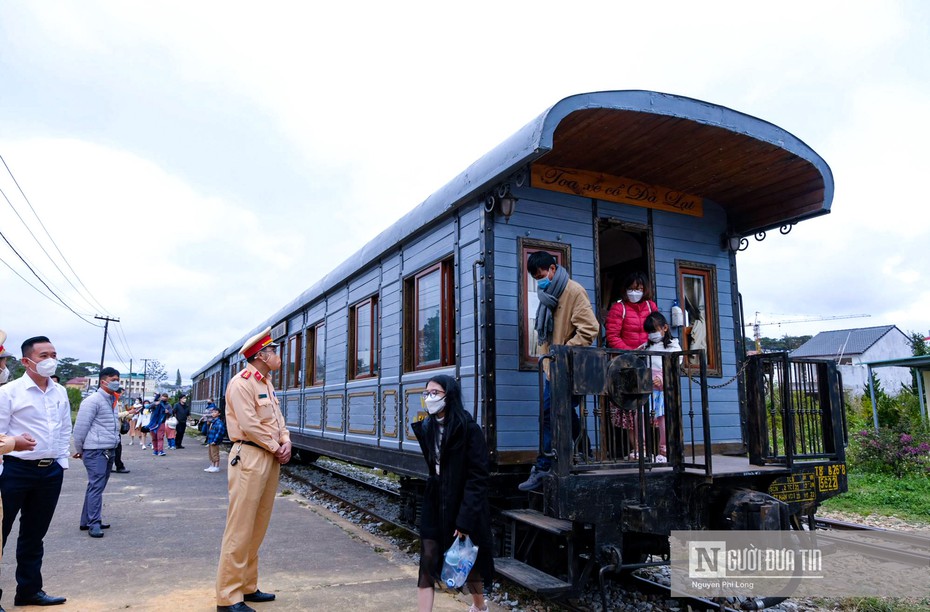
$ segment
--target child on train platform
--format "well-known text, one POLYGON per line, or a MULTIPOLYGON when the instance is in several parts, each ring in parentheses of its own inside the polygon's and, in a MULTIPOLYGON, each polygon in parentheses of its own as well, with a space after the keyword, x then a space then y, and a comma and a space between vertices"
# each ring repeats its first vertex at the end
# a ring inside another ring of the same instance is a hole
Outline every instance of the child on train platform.
MULTIPOLYGON (((649 358, 653 382, 652 403, 653 418, 658 430, 659 437, 658 452, 655 458, 656 463, 667 463, 667 442, 665 424, 665 413, 663 367, 663 358, 659 356, 649 358)), ((645 331, 648 335, 648 341, 639 348, 652 352, 676 352, 681 351, 679 341, 671 336, 669 325, 663 314, 657 311, 649 314, 646 318, 643 325, 645 331)))
POLYGON ((219 410, 215 405, 209 411, 212 418, 207 435, 208 452, 211 465, 203 471, 213 473, 220 471, 219 464, 220 455, 219 446, 224 440, 226 433, 225 425, 222 419, 219 418, 219 410))

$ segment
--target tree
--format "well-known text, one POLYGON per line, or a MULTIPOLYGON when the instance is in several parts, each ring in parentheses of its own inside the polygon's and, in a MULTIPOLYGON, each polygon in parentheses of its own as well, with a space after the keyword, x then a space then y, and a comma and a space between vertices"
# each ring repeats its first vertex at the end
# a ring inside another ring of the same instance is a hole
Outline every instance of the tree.
POLYGON ((179 369, 177 371, 175 385, 179 390, 182 384, 182 381, 179 369))
POLYGON ((168 375, 160 361, 152 359, 147 362, 146 377, 155 381, 155 386, 156 388, 168 378, 168 375))
MULTIPOLYGON (((930 355, 930 348, 924 338, 923 333, 909 332, 909 338, 912 348, 913 357, 930 355)), ((921 372, 918 368, 911 368, 912 381, 909 392, 917 396, 919 388, 917 378, 921 372)))
POLYGON ((59 360, 57 372, 62 382, 66 382, 74 378, 96 376, 99 371, 99 365, 86 362, 80 362, 75 358, 66 357, 59 360))

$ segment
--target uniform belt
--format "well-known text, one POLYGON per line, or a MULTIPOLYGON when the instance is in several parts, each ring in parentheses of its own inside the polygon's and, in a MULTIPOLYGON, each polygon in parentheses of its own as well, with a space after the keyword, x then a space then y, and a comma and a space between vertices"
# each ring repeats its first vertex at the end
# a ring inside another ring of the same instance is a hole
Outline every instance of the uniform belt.
POLYGON ((56 463, 56 459, 52 458, 34 459, 36 460, 24 459, 9 455, 7 455, 4 459, 29 465, 42 468, 49 467, 56 463))
POLYGON ((251 446, 262 449, 262 450, 266 450, 264 447, 254 442, 247 440, 237 440, 239 441, 234 441, 233 444, 242 444, 251 446))

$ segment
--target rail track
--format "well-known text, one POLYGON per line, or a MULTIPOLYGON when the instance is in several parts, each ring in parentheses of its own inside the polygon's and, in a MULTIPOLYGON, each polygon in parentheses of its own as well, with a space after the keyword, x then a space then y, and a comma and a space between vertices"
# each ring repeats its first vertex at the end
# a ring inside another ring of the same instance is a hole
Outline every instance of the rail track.
POLYGON ((896 531, 854 523, 824 518, 816 518, 815 523, 819 530, 826 531, 851 531, 874 535, 876 541, 856 541, 839 538, 832 539, 828 536, 819 536, 828 540, 840 544, 844 547, 870 557, 924 567, 930 564, 930 537, 916 533, 896 531))

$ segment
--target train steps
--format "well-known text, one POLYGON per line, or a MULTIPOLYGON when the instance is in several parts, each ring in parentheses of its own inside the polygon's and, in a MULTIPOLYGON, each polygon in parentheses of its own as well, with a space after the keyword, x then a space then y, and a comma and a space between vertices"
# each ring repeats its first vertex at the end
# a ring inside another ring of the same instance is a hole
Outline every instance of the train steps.
POLYGON ((551 517, 532 509, 513 509, 502 512, 502 516, 510 521, 506 550, 510 553, 509 557, 495 558, 495 568, 498 574, 538 594, 551 596, 565 593, 573 589, 573 584, 562 580, 521 561, 518 557, 528 557, 536 543, 537 536, 541 533, 547 533, 564 540, 567 557, 567 566, 571 569, 574 555, 572 540, 573 527, 572 522, 551 517), (522 537, 518 542, 518 534, 522 537))

